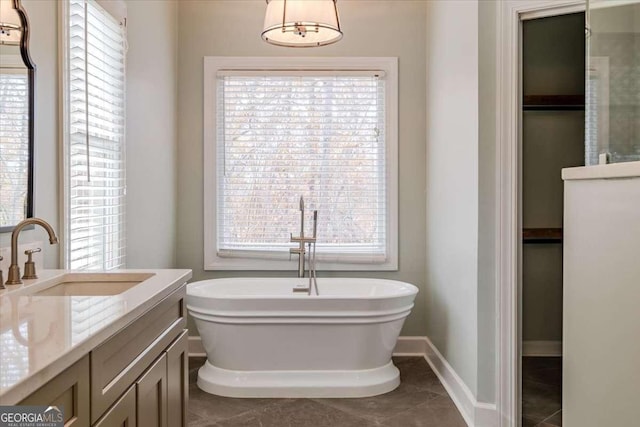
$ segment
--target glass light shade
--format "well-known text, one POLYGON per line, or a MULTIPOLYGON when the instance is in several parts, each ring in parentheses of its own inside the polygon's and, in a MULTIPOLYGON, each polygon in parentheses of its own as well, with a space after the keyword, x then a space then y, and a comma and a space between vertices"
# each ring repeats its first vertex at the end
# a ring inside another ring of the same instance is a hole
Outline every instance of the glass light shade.
POLYGON ((18 14, 13 4, 13 0, 0 0, 0 44, 13 45, 19 45, 21 38, 21 22, 18 14))
POLYGON ((313 47, 331 44, 340 40, 342 36, 337 9, 336 0, 267 0, 267 7, 262 35, 263 40, 274 45, 293 47, 313 47))

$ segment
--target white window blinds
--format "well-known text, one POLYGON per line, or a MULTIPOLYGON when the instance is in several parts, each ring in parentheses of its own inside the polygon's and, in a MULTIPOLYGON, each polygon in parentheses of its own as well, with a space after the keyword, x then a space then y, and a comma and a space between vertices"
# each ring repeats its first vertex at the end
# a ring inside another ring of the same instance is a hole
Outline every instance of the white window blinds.
POLYGON ((4 68, 0 74, 0 142, 0 204, 0 227, 12 226, 25 218, 29 169, 29 127, 28 77, 26 69, 18 69, 4 68))
MULTIPOLYGON (((380 72, 357 71, 345 72, 335 71, 273 72, 226 71, 218 73, 217 98, 217 214, 217 254, 221 257, 249 257, 288 256, 290 233, 299 234, 298 199, 303 194, 307 210, 319 210, 317 254, 321 260, 336 262, 383 262, 387 255, 387 195, 385 167, 385 79, 380 72)), ((308 235, 312 234, 310 217, 305 220, 308 235)))
POLYGON ((113 269, 123 267, 125 260, 125 66, 126 37, 123 24, 93 0, 68 0, 67 81, 67 126, 68 132, 65 150, 66 162, 66 233, 65 264, 68 269, 113 269))

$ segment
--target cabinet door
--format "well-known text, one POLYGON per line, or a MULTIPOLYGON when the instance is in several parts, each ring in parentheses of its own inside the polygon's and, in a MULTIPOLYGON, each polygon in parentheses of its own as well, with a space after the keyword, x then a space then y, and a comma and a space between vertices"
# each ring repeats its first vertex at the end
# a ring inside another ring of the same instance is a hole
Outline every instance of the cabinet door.
POLYGON ((89 357, 85 356, 73 365, 58 375, 35 392, 20 402, 20 405, 53 406, 62 407, 64 414, 64 427, 89 427, 89 357))
POLYGON ((136 387, 132 386, 105 414, 93 427, 136 427, 136 387))
POLYGON ((185 286, 181 287, 143 315, 94 349, 91 353, 91 410, 92 422, 96 421, 108 407, 112 405, 148 368, 182 332, 186 325, 186 312, 184 308, 185 286))
POLYGON ((152 365, 140 378, 136 383, 137 405, 137 427, 167 427, 167 357, 164 355, 155 361, 152 365))
POLYGON ((168 425, 172 427, 187 427, 186 416, 187 411, 188 389, 188 331, 184 330, 182 334, 171 344, 166 353, 167 359, 167 374, 168 408, 167 413, 168 419, 168 425))

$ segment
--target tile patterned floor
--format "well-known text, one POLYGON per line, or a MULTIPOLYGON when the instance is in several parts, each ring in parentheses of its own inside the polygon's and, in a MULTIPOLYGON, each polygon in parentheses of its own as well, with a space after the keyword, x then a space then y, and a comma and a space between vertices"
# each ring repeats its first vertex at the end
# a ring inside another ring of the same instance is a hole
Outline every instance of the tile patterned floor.
POLYGON ((522 377, 523 391, 522 395, 523 427, 557 427, 562 426, 562 357, 523 357, 522 364, 522 377))
POLYGON ((190 368, 189 427, 196 427, 259 427, 360 427, 365 426, 398 427, 466 427, 465 422, 437 378, 423 358, 417 357, 394 357, 394 362, 401 372, 401 385, 395 390, 386 394, 369 398, 353 399, 241 399, 220 397, 203 392, 196 386, 197 370, 204 362, 204 358, 190 358, 190 368))

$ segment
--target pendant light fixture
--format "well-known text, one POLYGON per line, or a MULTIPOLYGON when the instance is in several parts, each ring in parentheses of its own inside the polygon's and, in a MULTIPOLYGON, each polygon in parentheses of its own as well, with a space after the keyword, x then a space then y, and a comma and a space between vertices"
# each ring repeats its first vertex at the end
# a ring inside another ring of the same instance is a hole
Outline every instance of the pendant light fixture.
POLYGON ((314 47, 328 45, 339 41, 343 35, 340 25, 337 8, 337 0, 266 0, 267 6, 262 37, 264 41, 271 44, 288 47, 314 47))
POLYGON ((19 15, 15 7, 14 0, 0 0, 0 45, 19 45, 20 43, 22 31, 21 30, 21 23, 19 15))

